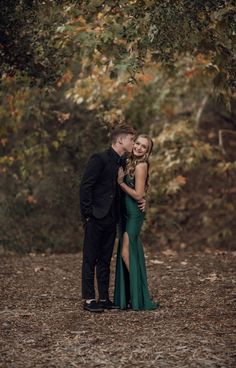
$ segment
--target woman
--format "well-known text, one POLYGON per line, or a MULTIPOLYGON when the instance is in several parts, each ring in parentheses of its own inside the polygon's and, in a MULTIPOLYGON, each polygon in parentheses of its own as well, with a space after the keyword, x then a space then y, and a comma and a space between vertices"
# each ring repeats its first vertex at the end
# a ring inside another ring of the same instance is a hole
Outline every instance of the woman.
POLYGON ((118 174, 118 182, 122 191, 122 210, 121 233, 119 243, 117 256, 116 273, 114 301, 121 309, 126 309, 130 307, 134 310, 147 310, 156 309, 159 305, 151 300, 148 290, 147 279, 143 249, 139 236, 144 219, 145 214, 138 209, 138 201, 143 198, 148 188, 149 170, 149 163, 148 159, 152 151, 153 143, 150 137, 142 134, 138 136, 135 142, 131 156, 127 159, 125 173, 121 167, 118 174))

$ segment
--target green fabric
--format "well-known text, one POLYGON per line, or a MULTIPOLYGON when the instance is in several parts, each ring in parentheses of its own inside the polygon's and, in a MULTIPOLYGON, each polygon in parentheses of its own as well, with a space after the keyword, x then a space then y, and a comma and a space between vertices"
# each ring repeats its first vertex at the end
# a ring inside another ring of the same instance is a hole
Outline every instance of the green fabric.
MULTIPOLYGON (((148 291, 147 278, 143 248, 139 236, 145 216, 144 212, 140 211, 137 204, 137 201, 127 194, 122 194, 122 214, 121 233, 118 246, 116 268, 114 302, 122 309, 126 309, 129 302, 131 302, 131 306, 133 310, 149 310, 158 308, 158 303, 154 303, 151 299, 148 291), (129 237, 129 266, 130 270, 129 273, 121 256, 122 240, 124 232, 127 232, 129 237)), ((133 179, 126 175, 124 180, 127 185, 134 188, 134 179, 133 179)))

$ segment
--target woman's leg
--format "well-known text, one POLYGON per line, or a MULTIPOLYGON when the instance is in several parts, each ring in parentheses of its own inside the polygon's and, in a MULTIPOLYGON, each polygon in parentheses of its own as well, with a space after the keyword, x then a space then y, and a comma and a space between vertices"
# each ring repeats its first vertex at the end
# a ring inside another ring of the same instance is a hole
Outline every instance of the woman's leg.
POLYGON ((122 252, 121 251, 122 258, 125 264, 128 271, 129 271, 129 237, 127 232, 126 231, 123 235, 122 252))

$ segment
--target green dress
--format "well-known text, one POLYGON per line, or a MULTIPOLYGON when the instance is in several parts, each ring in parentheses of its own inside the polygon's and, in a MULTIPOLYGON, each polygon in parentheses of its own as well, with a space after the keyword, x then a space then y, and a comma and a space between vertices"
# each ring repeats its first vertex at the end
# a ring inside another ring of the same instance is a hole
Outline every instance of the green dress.
MULTIPOLYGON (((130 303, 132 310, 150 310, 158 308, 158 303, 154 303, 151 299, 148 291, 147 278, 143 248, 139 235, 141 230, 145 215, 138 207, 137 201, 127 194, 122 191, 121 202, 121 209, 122 215, 120 227, 120 236, 117 254, 114 302, 122 309, 126 309, 130 303), (128 271, 121 256, 122 242, 124 232, 128 232, 129 242, 129 265, 130 271, 128 271)), ((126 175, 124 180, 127 185, 133 188, 135 185, 134 180, 130 176, 126 175)))

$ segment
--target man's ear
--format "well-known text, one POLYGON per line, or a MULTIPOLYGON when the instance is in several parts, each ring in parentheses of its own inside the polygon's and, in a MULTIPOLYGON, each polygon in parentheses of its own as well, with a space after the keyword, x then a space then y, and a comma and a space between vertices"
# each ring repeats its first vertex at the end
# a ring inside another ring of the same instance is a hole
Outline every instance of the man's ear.
POLYGON ((117 137, 117 142, 120 144, 124 143, 123 142, 123 136, 121 135, 117 137))

